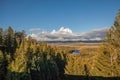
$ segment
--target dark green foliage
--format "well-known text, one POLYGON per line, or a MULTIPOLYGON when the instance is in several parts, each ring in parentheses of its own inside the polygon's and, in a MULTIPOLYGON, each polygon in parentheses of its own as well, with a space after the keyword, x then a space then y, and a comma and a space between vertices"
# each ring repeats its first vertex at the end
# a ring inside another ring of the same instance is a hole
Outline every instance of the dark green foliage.
MULTIPOLYGON (((56 79, 58 80, 61 78, 59 77, 61 72, 63 74, 65 73, 63 72, 65 64, 64 57, 62 58, 64 59, 60 58, 63 54, 61 52, 61 55, 59 53, 55 53, 55 50, 52 48, 46 45, 43 45, 43 47, 41 47, 41 51, 38 47, 35 52, 36 53, 32 53, 34 54, 33 57, 34 55, 32 62, 33 60, 32 65, 32 66, 30 70, 31 70, 32 75, 34 75, 38 76, 42 78, 42 80, 56 80, 56 79), (61 63, 64 63, 62 64, 61 65, 60 67, 60 62, 61 63), (32 73, 36 72, 35 73, 35 74, 32 73), (62 71, 59 70, 61 69, 62 71)), ((33 80, 41 80, 40 78, 33 77, 33 80)))
POLYGON ((3 56, 3 54, 1 50, 0 51, 0 79, 4 79, 3 80, 6 78, 7 70, 8 62, 7 61, 3 56))

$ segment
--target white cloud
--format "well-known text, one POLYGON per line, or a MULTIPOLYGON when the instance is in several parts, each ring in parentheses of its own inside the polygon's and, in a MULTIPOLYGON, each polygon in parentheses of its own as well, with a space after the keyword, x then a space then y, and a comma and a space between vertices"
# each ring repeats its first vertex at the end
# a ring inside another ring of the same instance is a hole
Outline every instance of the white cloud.
POLYGON ((72 30, 68 28, 61 27, 58 31, 54 30, 50 33, 52 34, 71 34, 72 32, 72 30))
POLYGON ((91 32, 79 33, 73 33, 71 29, 62 27, 58 30, 54 30, 50 32, 43 32, 31 34, 31 38, 32 36, 33 38, 38 40, 39 41, 43 41, 41 40, 48 41, 81 41, 79 40, 83 41, 87 41, 90 40, 91 41, 98 40, 98 41, 103 39, 105 37, 106 33, 107 32, 109 28, 98 29, 90 31, 91 32))
POLYGON ((37 38, 37 36, 38 35, 34 34, 29 35, 34 38, 37 38))
POLYGON ((40 28, 33 28, 28 31, 33 32, 41 30, 40 28))

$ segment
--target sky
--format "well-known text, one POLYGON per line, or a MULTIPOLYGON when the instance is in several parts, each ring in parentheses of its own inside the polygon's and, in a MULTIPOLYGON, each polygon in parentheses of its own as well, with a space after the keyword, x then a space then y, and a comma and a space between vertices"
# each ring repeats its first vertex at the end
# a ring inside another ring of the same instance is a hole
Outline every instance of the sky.
POLYGON ((9 25, 10 26, 15 30, 18 31, 24 30, 29 34, 33 29, 35 30, 50 31, 50 32, 55 29, 55 30, 59 30, 61 26, 66 27, 64 28, 69 28, 74 32, 86 32, 90 31, 94 29, 104 28, 112 26, 114 22, 115 17, 117 13, 120 8, 120 0, 0 0, 0 27, 4 28, 2 29, 7 29, 9 25))

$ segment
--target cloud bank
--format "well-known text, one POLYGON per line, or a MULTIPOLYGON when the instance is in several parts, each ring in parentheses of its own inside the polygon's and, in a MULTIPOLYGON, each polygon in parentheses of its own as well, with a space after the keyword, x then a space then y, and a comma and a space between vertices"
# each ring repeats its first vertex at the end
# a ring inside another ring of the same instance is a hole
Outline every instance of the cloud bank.
POLYGON ((37 41, 99 41, 104 39, 107 31, 108 31, 109 28, 98 29, 90 31, 91 32, 78 33, 74 33, 71 29, 62 27, 58 30, 54 30, 50 32, 42 32, 38 33, 34 34, 36 33, 32 34, 30 34, 28 35, 35 39, 37 39, 37 41))

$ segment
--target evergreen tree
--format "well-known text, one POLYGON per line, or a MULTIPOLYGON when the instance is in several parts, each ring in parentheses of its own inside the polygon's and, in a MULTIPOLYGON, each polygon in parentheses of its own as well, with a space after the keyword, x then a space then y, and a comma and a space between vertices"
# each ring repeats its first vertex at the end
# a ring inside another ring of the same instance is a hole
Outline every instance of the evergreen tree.
POLYGON ((12 61, 14 58, 14 54, 16 50, 17 45, 17 41, 16 41, 13 29, 10 27, 7 29, 7 35, 6 33, 5 38, 4 45, 5 43, 6 53, 9 54, 10 54, 12 61))
POLYGON ((14 55, 15 59, 15 60, 12 61, 8 66, 8 71, 6 79, 9 80, 31 80, 30 72, 31 64, 31 60, 33 52, 31 48, 30 48, 32 44, 30 45, 29 46, 30 42, 28 41, 27 41, 23 36, 22 41, 20 45, 17 49, 15 53, 15 57, 14 55))
POLYGON ((2 46, 3 42, 3 31, 1 27, 0 29, 0 46, 2 46))
POLYGON ((120 76, 120 66, 119 68, 120 64, 120 11, 119 11, 115 19, 114 26, 112 26, 109 30, 105 39, 105 41, 101 47, 99 52, 98 53, 98 54, 95 60, 96 60, 94 63, 93 69, 91 71, 91 75, 99 76, 112 77, 120 76))
POLYGON ((54 56, 53 55, 55 54, 53 50, 45 44, 46 45, 41 44, 44 45, 39 47, 40 46, 38 46, 35 52, 36 53, 32 53, 34 54, 32 60, 33 58, 32 62, 31 73, 31 75, 35 75, 38 77, 32 77, 33 80, 42 80, 40 79, 45 80, 57 80, 55 79, 59 80, 59 70, 57 65, 55 61, 54 60, 54 56), (41 51, 40 49, 41 47, 41 51))
POLYGON ((5 73, 4 64, 4 59, 2 51, 0 49, 0 79, 4 78, 3 79, 5 78, 5 74, 4 71, 5 73))
POLYGON ((84 59, 81 59, 83 58, 78 55, 69 55, 67 58, 67 63, 65 67, 65 74, 70 75, 82 75, 86 77, 87 76, 89 76, 89 73, 88 64, 84 63, 84 59))
POLYGON ((65 67, 65 74, 73 74, 74 72, 74 68, 73 70, 74 66, 73 68, 74 64, 74 57, 70 56, 68 56, 67 59, 67 65, 65 67))

